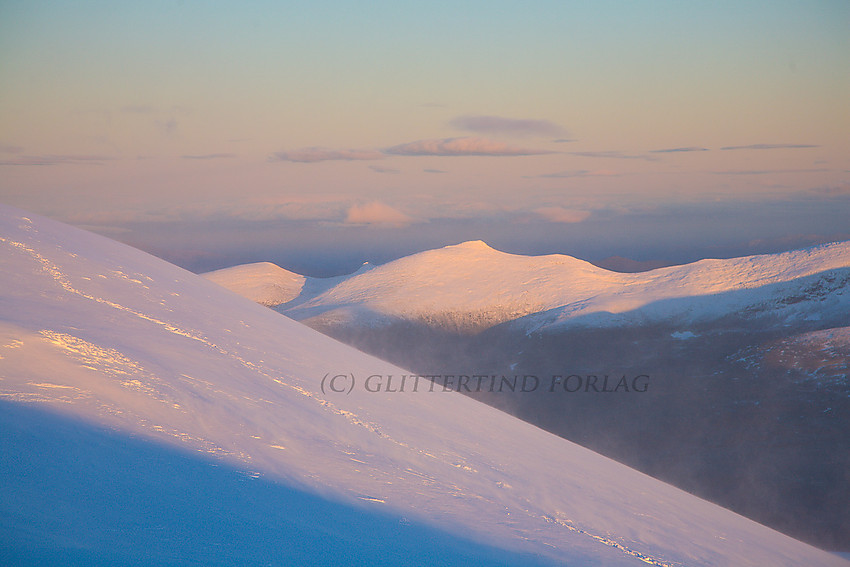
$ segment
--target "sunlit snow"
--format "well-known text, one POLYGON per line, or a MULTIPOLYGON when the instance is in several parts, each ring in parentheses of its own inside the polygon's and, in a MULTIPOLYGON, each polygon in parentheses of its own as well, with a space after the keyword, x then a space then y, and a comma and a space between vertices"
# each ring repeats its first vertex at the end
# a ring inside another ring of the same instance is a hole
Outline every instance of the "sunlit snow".
POLYGON ((683 492, 463 396, 443 391, 369 392, 361 386, 368 375, 399 376, 407 372, 352 349, 200 277, 114 241, 4 207, 0 211, 2 261, 0 318, 0 473, 4 494, 0 502, 0 549, 8 564, 35 563, 31 558, 70 559, 83 564, 204 564, 546 565, 846 565, 844 561, 683 492), (350 377, 351 390, 328 387, 335 376, 350 377))
MULTIPOLYGON (((755 316, 765 312, 778 317, 818 318, 817 310, 826 308, 850 310, 850 294, 832 293, 830 301, 841 304, 822 305, 825 296, 850 284, 850 242, 835 243, 787 253, 718 260, 711 259, 639 273, 621 273, 609 271, 566 255, 524 256, 498 252, 479 240, 411 255, 365 271, 327 280, 308 278, 299 297, 276 307, 280 312, 313 325, 375 325, 403 319, 446 328, 476 331, 510 321, 528 330, 539 331, 573 325, 604 326, 675 320, 682 323, 743 313, 755 316)), ((240 278, 217 272, 209 274, 218 283, 248 297, 254 297, 240 278)), ((257 272, 254 285, 284 285, 292 276, 282 278, 257 272)), ((249 272, 248 266, 231 268, 249 272)))

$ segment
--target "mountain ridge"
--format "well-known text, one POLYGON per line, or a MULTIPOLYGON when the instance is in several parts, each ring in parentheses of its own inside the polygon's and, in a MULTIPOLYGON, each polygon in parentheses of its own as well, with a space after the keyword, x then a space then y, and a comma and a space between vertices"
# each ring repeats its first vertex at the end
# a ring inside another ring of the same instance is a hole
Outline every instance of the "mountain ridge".
MULTIPOLYGON (((574 324, 578 317, 592 315, 597 319, 592 324, 622 324, 623 313, 634 312, 637 320, 673 317, 699 311, 701 317, 718 317, 743 311, 762 300, 754 290, 752 303, 708 304, 719 294, 752 290, 783 283, 791 294, 795 281, 831 272, 840 281, 831 288, 840 291, 850 274, 850 242, 837 242, 794 251, 729 259, 705 259, 689 264, 665 267, 638 273, 613 272, 567 255, 524 256, 499 252, 482 241, 472 241, 414 254, 362 272, 327 280, 314 279, 313 293, 302 293, 298 300, 273 306, 278 311, 316 326, 339 325, 380 325, 399 320, 450 326, 466 332, 478 332, 495 325, 511 322, 537 332, 574 324), (651 303, 692 298, 700 307, 694 310, 685 305, 678 313, 653 313, 651 303)), ((235 290, 239 287, 220 279, 220 283, 235 290)), ((804 284, 816 285, 815 279, 804 284)))
POLYGON ((547 265, 553 257, 527 257, 504 254, 479 244, 442 248, 427 254, 407 257, 407 269, 393 262, 373 269, 383 287, 370 287, 367 280, 342 276, 332 281, 310 280, 298 300, 273 308, 344 342, 422 374, 462 373, 601 376, 652 375, 650 392, 636 396, 554 395, 548 392, 508 393, 469 392, 471 395, 546 429, 811 543, 841 549, 850 544, 850 515, 839 503, 847 500, 848 432, 848 346, 837 338, 850 323, 850 242, 840 242, 794 251, 724 260, 713 259, 636 274, 619 274, 593 268, 581 289, 581 278, 533 279, 542 272, 514 270, 510 266, 547 265), (383 304, 369 301, 369 293, 383 293, 396 283, 403 284, 393 300, 383 304), (422 299, 449 289, 457 301, 453 307, 422 299), (354 301, 340 293, 330 302, 332 290, 346 284, 364 296, 354 301), (419 275, 417 294, 407 280, 393 278, 395 273, 419 275), (548 288, 554 298, 548 305, 535 294, 539 285, 548 288), (450 257, 463 269, 454 272, 439 262, 450 257), (523 284, 504 291, 503 284, 523 284), (419 261, 418 273, 409 267, 419 261), (560 302, 572 292, 572 301, 560 302))

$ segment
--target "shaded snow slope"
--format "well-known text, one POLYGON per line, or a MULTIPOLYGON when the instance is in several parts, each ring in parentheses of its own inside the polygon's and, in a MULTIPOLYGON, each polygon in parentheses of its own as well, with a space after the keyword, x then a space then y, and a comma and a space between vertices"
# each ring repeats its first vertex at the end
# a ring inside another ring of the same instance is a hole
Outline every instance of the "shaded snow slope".
POLYGON ((792 372, 796 380, 804 382, 815 381, 820 389, 835 385, 850 385, 850 331, 850 327, 839 327, 798 334, 774 340, 756 347, 750 347, 732 356, 742 362, 751 370, 760 367, 771 369, 776 368, 792 372))
POLYGON ((2 403, 0 469, 5 496, 0 502, 0 557, 24 565, 70 557, 79 563, 206 564, 311 564, 706 565, 847 565, 844 561, 701 500, 463 396, 420 385, 418 392, 368 392, 363 379, 371 375, 399 377, 405 372, 334 341, 197 276, 111 240, 4 207, 0 211, 0 399, 2 403))
POLYGON ((800 251, 722 260, 702 260, 691 264, 635 273, 612 272, 566 255, 526 256, 498 252, 479 240, 419 253, 344 278, 305 294, 296 302, 276 308, 281 312, 314 325, 379 325, 402 319, 447 328, 478 330, 514 320, 528 330, 552 329, 571 324, 612 325, 631 324, 682 317, 691 320, 720 317, 745 311, 773 313, 791 317, 812 315, 809 311, 830 308, 850 310, 850 295, 832 293, 846 288, 850 277, 850 242, 836 243, 800 251), (834 305, 825 305, 822 300, 829 294, 834 305))
POLYGON ((300 294, 305 282, 305 277, 289 271, 269 262, 260 262, 221 269, 203 274, 205 278, 263 305, 272 306, 288 302, 294 299, 300 294))

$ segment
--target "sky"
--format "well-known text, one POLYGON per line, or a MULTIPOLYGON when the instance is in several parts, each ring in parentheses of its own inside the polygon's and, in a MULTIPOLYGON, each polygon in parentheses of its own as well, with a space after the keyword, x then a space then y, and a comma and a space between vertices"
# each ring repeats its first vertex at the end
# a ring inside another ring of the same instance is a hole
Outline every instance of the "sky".
POLYGON ((479 238, 508 253, 563 253, 595 261, 612 255, 672 262, 782 251, 850 237, 850 3, 843 0, 710 2, 636 1, 297 2, 277 1, 133 2, 0 0, 0 201, 117 238, 196 272, 265 259, 309 275, 333 275, 421 250, 479 238))

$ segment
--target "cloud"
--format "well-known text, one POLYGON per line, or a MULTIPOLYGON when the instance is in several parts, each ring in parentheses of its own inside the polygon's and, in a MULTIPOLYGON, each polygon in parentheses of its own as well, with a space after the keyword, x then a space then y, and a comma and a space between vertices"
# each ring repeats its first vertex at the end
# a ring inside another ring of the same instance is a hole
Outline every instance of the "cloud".
POLYGON ((127 105, 122 108, 121 111, 126 113, 137 114, 151 114, 155 112, 155 110, 152 106, 148 105, 127 105))
POLYGON ((21 153, 24 149, 20 146, 5 144, 0 144, 0 153, 9 153, 14 154, 21 153))
POLYGON ((12 159, 0 160, 0 166, 48 166, 66 164, 88 164, 99 165, 106 161, 114 160, 115 158, 109 156, 97 155, 54 155, 39 155, 35 156, 31 155, 18 156, 12 159))
POLYGON ((734 146, 728 146, 720 148, 722 150, 747 150, 754 149, 759 150, 782 149, 793 149, 816 148, 820 147, 819 145, 801 144, 752 144, 754 145, 734 146))
POLYGON ((516 147, 509 146, 503 143, 475 137, 454 138, 423 140, 416 141, 391 147, 384 150, 386 154, 409 156, 517 156, 538 155, 556 153, 551 151, 516 147))
POLYGON ((810 197, 816 199, 830 199, 850 197, 850 182, 845 182, 838 185, 829 185, 817 187, 801 192, 800 195, 804 197, 810 197))
POLYGON ((247 196, 228 202, 213 202, 197 201, 164 207, 156 206, 149 208, 111 209, 88 210, 65 215, 63 219, 76 225, 107 226, 180 222, 204 222, 237 221, 265 223, 279 221, 305 221, 339 223, 345 216, 349 202, 342 197, 331 195, 285 195, 264 199, 254 199, 247 196))
POLYGON ((132 229, 125 227, 102 225, 97 225, 75 224, 76 227, 85 230, 113 238, 117 236, 132 233, 132 229))
POLYGON ((563 208, 558 206, 549 206, 535 209, 533 212, 541 216, 547 221, 561 223, 578 223, 587 219, 591 214, 589 211, 563 208))
POLYGON ((342 218, 345 212, 345 204, 333 198, 324 201, 318 200, 313 202, 307 201, 300 201, 296 198, 290 198, 278 203, 272 202, 262 202, 250 203, 243 206, 237 205, 231 209, 225 211, 230 217, 242 220, 262 222, 284 220, 301 221, 337 222, 342 218))
POLYGON ((164 134, 170 137, 175 135, 177 133, 178 125, 176 118, 171 117, 164 121, 155 121, 156 125, 161 129, 164 134))
POLYGON ((378 173, 398 174, 402 172, 398 169, 378 166, 376 165, 370 165, 368 168, 378 173))
POLYGON ((803 173, 826 172, 831 170, 824 168, 809 168, 807 169, 783 169, 761 170, 734 170, 714 171, 709 173, 719 175, 757 175, 774 174, 803 173))
POLYGON ((269 159, 269 161, 285 161, 303 163, 312 163, 324 161, 356 161, 384 159, 384 155, 379 152, 374 150, 365 150, 347 149, 337 150, 320 147, 310 147, 286 152, 276 152, 269 159))
POLYGON ((464 115, 452 119, 449 123, 452 127, 480 134, 493 135, 522 136, 557 136, 565 134, 565 130, 556 124, 546 120, 522 119, 514 119, 495 116, 477 115, 464 115))
POLYGON ((553 140, 554 143, 569 143, 577 141, 577 139, 573 138, 561 138, 553 140))
POLYGON ((650 161, 657 161, 657 158, 643 154, 626 154, 620 151, 585 151, 583 152, 570 152, 571 155, 583 157, 598 158, 625 159, 636 159, 650 161))
POLYGON ((706 148, 698 147, 679 147, 677 148, 670 148, 654 150, 651 150, 650 153, 668 153, 691 152, 695 152, 710 151, 706 148))
POLYGON ((447 173, 446 171, 437 169, 427 168, 422 170, 424 171, 422 172, 431 173, 435 173, 439 174, 443 173, 447 173))
POLYGON ((400 227, 405 226, 414 222, 413 218, 381 202, 376 201, 366 204, 356 204, 351 206, 346 215, 345 222, 349 224, 355 224, 375 226, 394 227, 400 227))
POLYGON ((110 209, 88 210, 61 214, 58 218, 63 221, 80 227, 101 227, 106 226, 114 228, 127 224, 146 223, 159 223, 183 220, 184 216, 178 207, 145 210, 125 209, 110 209))
POLYGON ((584 177, 609 176, 615 176, 620 175, 616 172, 607 170, 570 170, 566 171, 558 172, 536 176, 542 178, 561 178, 584 177))
POLYGON ((169 108, 162 107, 158 107, 148 104, 133 104, 123 106, 120 110, 121 112, 130 114, 149 115, 154 114, 162 116, 163 115, 183 115, 190 114, 190 110, 188 108, 178 105, 173 105, 169 108))
POLYGON ((230 153, 213 153, 215 154, 191 155, 185 155, 181 156, 182 159, 203 160, 233 158, 237 155, 230 153))

